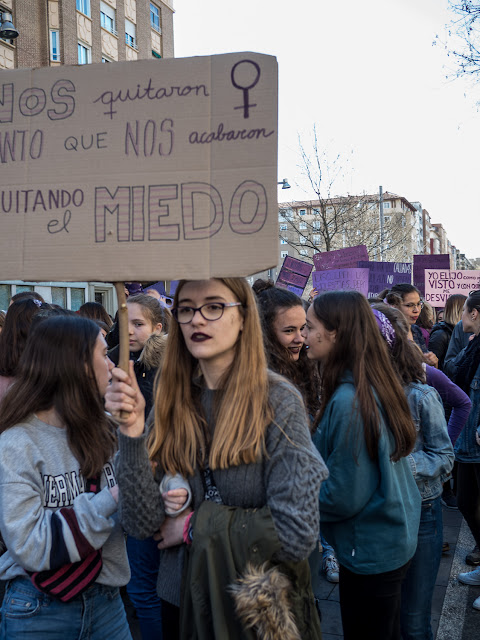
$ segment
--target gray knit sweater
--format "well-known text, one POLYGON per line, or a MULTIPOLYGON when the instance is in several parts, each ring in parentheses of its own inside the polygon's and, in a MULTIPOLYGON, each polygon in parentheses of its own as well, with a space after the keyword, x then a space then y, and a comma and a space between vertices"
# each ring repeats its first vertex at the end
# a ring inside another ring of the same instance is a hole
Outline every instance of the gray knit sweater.
MULTIPOLYGON (((213 472, 215 482, 224 504, 244 508, 256 508, 269 506, 282 548, 278 560, 299 561, 307 557, 316 544, 319 530, 319 493, 321 482, 329 475, 325 464, 313 445, 308 428, 306 413, 300 394, 284 378, 270 373, 270 402, 275 415, 266 432, 266 456, 258 463, 238 466, 213 472)), ((120 452, 117 460, 116 473, 120 489, 120 519, 127 533, 141 540, 154 534, 160 527, 165 517, 163 502, 158 487, 164 472, 158 470, 153 476, 146 448, 146 436, 132 438, 119 434, 120 452)), ((157 588, 160 597, 179 606, 183 551, 182 546, 163 551, 161 559, 157 588)), ((194 476, 189 479, 193 494, 193 509, 197 508, 204 499, 205 492, 201 474, 197 468, 194 476)), ((204 388, 201 398, 206 417, 211 416, 214 392, 204 388)))

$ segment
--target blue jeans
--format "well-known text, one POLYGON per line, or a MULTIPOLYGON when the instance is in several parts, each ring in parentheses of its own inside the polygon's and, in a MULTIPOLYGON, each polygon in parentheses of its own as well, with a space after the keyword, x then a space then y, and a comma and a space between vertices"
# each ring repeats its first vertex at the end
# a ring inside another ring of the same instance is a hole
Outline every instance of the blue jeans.
POLYGON ((157 546, 157 542, 151 538, 140 540, 127 536, 127 551, 131 572, 131 578, 127 586, 127 592, 136 611, 143 640, 162 640, 162 605, 156 589, 159 566, 159 556, 160 552, 157 546))
POLYGON ((443 533, 442 511, 440 497, 431 500, 427 500, 422 503, 417 549, 411 563, 402 587, 401 626, 403 640, 433 640, 431 625, 431 607, 435 583, 442 555, 443 533))
POLYGON ((118 588, 101 585, 96 583, 81 595, 68 603, 64 603, 37 590, 28 578, 20 577, 8 582, 1 612, 0 640, 105 640, 110 637, 119 640, 132 640, 123 605, 118 588))

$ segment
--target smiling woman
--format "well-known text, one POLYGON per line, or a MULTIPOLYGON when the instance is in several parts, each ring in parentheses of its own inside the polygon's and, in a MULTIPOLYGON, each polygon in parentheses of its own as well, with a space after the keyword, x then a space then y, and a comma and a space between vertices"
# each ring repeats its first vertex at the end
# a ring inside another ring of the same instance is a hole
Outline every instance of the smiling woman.
POLYGON ((308 359, 302 333, 306 320, 305 312, 302 300, 291 291, 273 286, 273 282, 259 279, 253 284, 253 289, 257 296, 257 301, 260 314, 268 364, 272 370, 284 376, 294 384, 301 392, 309 414, 313 419, 319 408, 319 398, 318 394, 319 384, 317 368, 312 361, 308 359))
MULTIPOLYGON (((284 378, 267 371, 260 323, 253 293, 244 278, 218 278, 200 281, 179 281, 172 311, 174 318, 155 395, 154 425, 149 438, 144 435, 143 405, 133 380, 116 368, 105 405, 120 421, 120 451, 117 470, 121 479, 122 523, 129 534, 142 538, 157 532, 162 551, 157 589, 163 600, 164 638, 210 640, 250 637, 250 627, 268 620, 252 590, 235 599, 230 596, 229 587, 241 577, 258 582, 276 580, 295 592, 291 608, 282 612, 297 635, 285 635, 277 628, 269 629, 270 637, 317 639, 322 635, 311 589, 307 558, 318 538, 318 491, 328 472, 312 444, 302 397, 284 378), (190 507, 175 518, 165 518, 165 504, 158 488, 166 474, 179 474, 188 480, 193 497, 193 513, 190 507), (208 594, 207 602, 217 603, 208 614, 199 610, 192 593, 198 589, 208 594), (245 618, 239 608, 246 594, 250 598, 245 618), (184 591, 181 595, 182 561, 186 552, 184 591), (286 561, 292 584, 286 579, 286 561), (128 418, 122 418, 120 411, 128 411, 128 418), (200 619, 205 625, 192 627, 200 619), (242 535, 229 535, 238 530, 242 535)), ((239 583, 234 591, 243 591, 239 583)))

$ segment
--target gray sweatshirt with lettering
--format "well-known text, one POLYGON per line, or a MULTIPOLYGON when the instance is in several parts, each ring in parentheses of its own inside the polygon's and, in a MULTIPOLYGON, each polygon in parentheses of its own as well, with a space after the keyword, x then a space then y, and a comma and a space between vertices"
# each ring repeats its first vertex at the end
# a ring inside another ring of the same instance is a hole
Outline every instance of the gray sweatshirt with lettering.
POLYGON ((95 582, 110 586, 123 586, 128 582, 130 575, 122 529, 116 515, 117 505, 109 490, 116 482, 113 464, 106 464, 101 475, 101 490, 97 493, 87 492, 86 479, 82 476, 79 463, 68 446, 66 430, 45 423, 32 415, 28 420, 9 429, 0 435, 0 528, 7 550, 0 558, 0 579, 6 580, 25 575, 25 570, 32 572, 59 568, 68 563, 78 561, 97 549, 102 549, 103 568, 95 582))
MULTIPOLYGON (((270 373, 270 402, 275 414, 273 422, 266 429, 266 454, 259 463, 244 465, 213 471, 214 480, 224 504, 244 508, 258 508, 269 505, 282 550, 278 560, 299 561, 309 556, 318 539, 319 525, 319 494, 321 482, 329 475, 325 465, 312 442, 308 427, 306 412, 300 394, 284 378, 270 373)), ((160 527, 165 517, 164 508, 159 488, 164 473, 159 468, 153 476, 146 448, 146 436, 132 438, 119 434, 120 452, 115 466, 120 490, 120 519, 128 534, 140 539, 153 535, 160 527)), ((157 587, 159 596, 172 604, 179 605, 183 550, 182 545, 162 551, 157 587)), ((197 469, 189 481, 193 496, 193 509, 197 508, 206 496, 201 472, 197 469)), ((203 388, 201 400, 209 427, 213 429, 213 403, 215 395, 222 392, 203 388)))

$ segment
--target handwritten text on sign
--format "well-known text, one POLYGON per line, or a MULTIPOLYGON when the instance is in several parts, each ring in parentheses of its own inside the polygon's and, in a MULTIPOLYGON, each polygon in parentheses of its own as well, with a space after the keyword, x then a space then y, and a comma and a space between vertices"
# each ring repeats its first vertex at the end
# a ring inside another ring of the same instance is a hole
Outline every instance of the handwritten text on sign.
POLYGON ((277 286, 287 288, 300 296, 302 295, 309 278, 313 265, 292 257, 290 256, 286 256, 277 280, 277 286))
POLYGON ((13 71, 0 79, 0 263, 3 278, 35 280, 151 280, 218 275, 248 275, 276 264, 278 245, 276 200, 277 92, 277 63, 271 56, 243 53, 190 59, 157 60, 13 71))
POLYGON ((425 269, 425 300, 434 306, 444 306, 450 295, 457 294, 461 294, 468 296, 469 292, 480 288, 480 270, 457 270, 425 269))
POLYGON ((321 271, 313 271, 312 278, 314 288, 320 293, 325 291, 342 290, 355 290, 367 296, 368 292, 368 286, 369 270, 364 268, 349 268, 347 269, 336 269, 321 271))
POLYGON ((365 245, 359 245, 352 247, 348 247, 336 250, 315 254, 313 256, 316 271, 331 269, 347 268, 356 267, 358 261, 368 261, 369 258, 367 249, 365 245))
POLYGON ((411 283, 412 263, 407 263, 397 262, 359 261, 356 266, 369 269, 369 278, 368 297, 374 297, 385 289, 401 283, 411 283))

